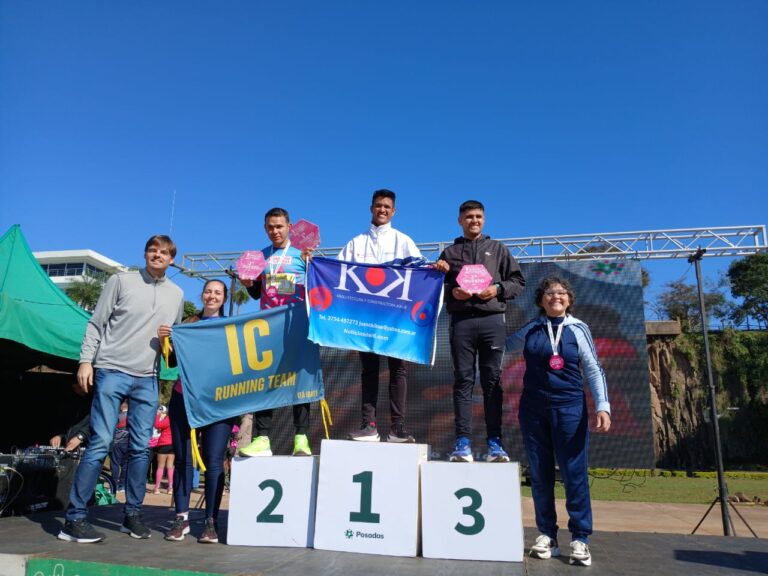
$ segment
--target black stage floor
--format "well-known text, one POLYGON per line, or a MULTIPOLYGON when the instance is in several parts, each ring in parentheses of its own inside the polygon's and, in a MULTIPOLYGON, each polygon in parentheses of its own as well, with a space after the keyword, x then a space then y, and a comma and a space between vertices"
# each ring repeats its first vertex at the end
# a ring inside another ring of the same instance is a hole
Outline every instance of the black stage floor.
MULTIPOLYGON (((63 523, 63 512, 50 512, 27 516, 0 518, 0 576, 33 575, 32 570, 14 572, 13 564, 22 556, 38 559, 60 559, 65 568, 59 572, 68 576, 76 569, 66 569, 67 563, 84 562, 106 564, 97 572, 106 576, 126 574, 172 574, 186 571, 225 575, 294 576, 377 576, 478 575, 527 575, 540 576, 573 575, 585 571, 594 576, 622 575, 665 576, 697 575, 768 574, 768 543, 766 539, 617 532, 596 532, 591 539, 590 546, 594 561, 590 568, 569 566, 567 557, 547 560, 526 559, 524 563, 433 560, 331 552, 300 548, 270 548, 200 544, 190 536, 180 543, 166 542, 162 535, 172 519, 172 511, 166 507, 144 506, 144 517, 154 532, 150 540, 137 540, 119 532, 122 515, 122 505, 95 507, 91 512, 91 521, 99 529, 107 533, 107 540, 97 544, 77 544, 60 541, 55 537, 63 523)), ((192 511, 192 536, 199 535, 202 529, 201 511, 192 511)), ((530 543, 537 534, 526 528, 526 543, 530 543)), ((226 512, 222 511, 222 535, 226 537, 226 512)), ((92 566, 81 573, 97 573, 92 566)))

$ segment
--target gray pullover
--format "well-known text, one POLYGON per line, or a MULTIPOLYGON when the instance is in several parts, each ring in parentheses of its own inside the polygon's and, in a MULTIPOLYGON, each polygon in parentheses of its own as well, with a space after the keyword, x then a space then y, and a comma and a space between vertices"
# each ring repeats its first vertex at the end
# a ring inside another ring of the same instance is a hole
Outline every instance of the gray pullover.
POLYGON ((155 375, 159 370, 159 359, 160 345, 156 330, 161 325, 172 325, 181 321, 183 312, 183 291, 166 277, 154 279, 145 268, 140 270, 115 274, 109 278, 99 299, 94 312, 88 323, 80 354, 80 362, 91 362, 96 368, 118 370, 133 376, 145 377, 155 375))

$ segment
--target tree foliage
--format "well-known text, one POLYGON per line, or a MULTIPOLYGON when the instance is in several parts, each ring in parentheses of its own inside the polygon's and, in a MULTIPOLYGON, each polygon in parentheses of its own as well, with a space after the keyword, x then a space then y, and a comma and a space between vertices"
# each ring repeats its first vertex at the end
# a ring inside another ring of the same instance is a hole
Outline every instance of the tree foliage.
POLYGON ((245 288, 240 285, 233 295, 233 301, 236 307, 236 315, 239 315, 240 309, 241 306, 250 300, 250 296, 245 288))
POLYGON ((79 306, 84 309, 91 312, 93 311, 104 287, 105 281, 101 278, 88 274, 84 274, 80 280, 74 280, 65 291, 68 296, 79 306))
MULTIPOLYGON (((679 320, 684 331, 696 331, 701 325, 701 319, 697 286, 674 280, 664 285, 668 288, 657 297, 658 306, 669 319, 675 319, 679 320)), ((704 301, 708 318, 715 318, 722 321, 730 316, 731 306, 722 292, 718 289, 704 292, 704 301)))
POLYGON ((192 301, 185 300, 183 307, 183 321, 190 317, 197 315, 201 313, 197 308, 197 307, 192 301))
POLYGON ((731 263, 727 275, 730 282, 732 297, 742 298, 742 303, 735 306, 733 313, 733 320, 738 324, 750 317, 755 319, 763 327, 768 326, 768 253, 757 253, 731 263))

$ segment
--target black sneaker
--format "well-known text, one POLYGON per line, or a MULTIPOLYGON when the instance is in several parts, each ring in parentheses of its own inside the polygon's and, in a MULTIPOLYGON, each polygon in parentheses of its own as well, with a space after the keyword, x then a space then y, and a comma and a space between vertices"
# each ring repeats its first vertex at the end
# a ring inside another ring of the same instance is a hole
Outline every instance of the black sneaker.
POLYGON ((127 533, 132 537, 138 539, 147 539, 151 537, 151 531, 143 522, 140 514, 137 513, 133 514, 125 515, 121 530, 121 532, 127 533))
POLYGON ((404 422, 399 422, 394 424, 391 429, 386 442, 401 443, 415 443, 415 438, 406 431, 404 424, 404 422))
POLYGON ((165 535, 165 540, 172 541, 184 541, 184 536, 190 532, 190 527, 188 519, 181 515, 177 515, 169 530, 165 535))
POLYGON ((104 534, 95 530, 85 517, 71 521, 66 521, 64 526, 56 538, 61 540, 79 543, 93 543, 101 541, 105 538, 104 534))
POLYGON ((364 422, 359 430, 353 432, 348 435, 348 440, 361 441, 376 442, 380 441, 375 422, 364 422))

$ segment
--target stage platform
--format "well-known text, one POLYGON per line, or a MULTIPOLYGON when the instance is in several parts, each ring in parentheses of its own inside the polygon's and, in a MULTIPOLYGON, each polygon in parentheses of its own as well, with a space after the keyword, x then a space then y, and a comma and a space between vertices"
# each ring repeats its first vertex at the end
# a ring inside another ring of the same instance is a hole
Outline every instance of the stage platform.
MULTIPOLYGON (((50 512, 27 516, 0 518, 0 576, 144 576, 205 574, 235 576, 354 576, 511 575, 556 576, 586 571, 593 576, 630 575, 656 576, 754 574, 768 574, 768 540, 755 538, 624 532, 595 532, 590 543, 594 561, 590 568, 570 566, 566 557, 547 560, 526 559, 524 563, 454 561, 329 552, 302 548, 271 548, 198 544, 195 537, 202 532, 202 510, 192 510, 192 535, 179 543, 164 541, 163 535, 174 514, 167 506, 144 506, 145 519, 154 532, 149 540, 136 540, 119 531, 122 515, 122 505, 95 507, 91 513, 92 524, 107 534, 106 541, 95 544, 77 544, 60 541, 55 537, 63 523, 63 512, 50 512)), ((222 511, 221 533, 222 541, 226 538, 226 511, 222 511)), ((526 528, 526 542, 530 543, 537 535, 534 530, 526 528)))

